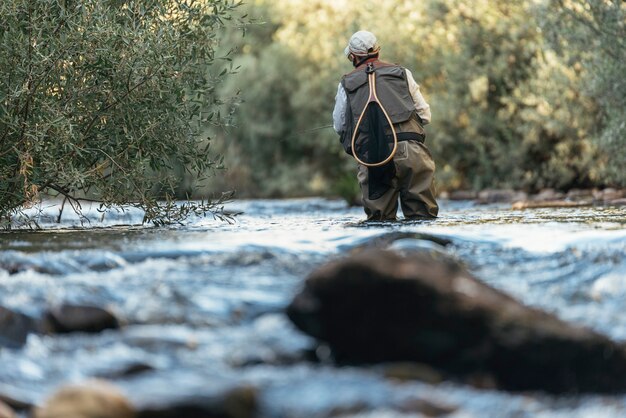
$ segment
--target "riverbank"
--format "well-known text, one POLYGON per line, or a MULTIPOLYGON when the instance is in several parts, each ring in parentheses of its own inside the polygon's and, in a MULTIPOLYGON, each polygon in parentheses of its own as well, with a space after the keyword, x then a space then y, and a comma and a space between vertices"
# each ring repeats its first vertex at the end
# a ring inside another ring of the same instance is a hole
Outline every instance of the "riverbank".
POLYGON ((439 198, 457 201, 465 201, 469 200, 479 204, 506 203, 511 204, 513 209, 582 207, 603 206, 611 207, 626 206, 626 190, 611 188, 595 189, 572 189, 566 192, 558 191, 554 189, 544 189, 534 194, 512 189, 486 189, 479 192, 459 190, 450 192, 444 192, 440 194, 439 198))

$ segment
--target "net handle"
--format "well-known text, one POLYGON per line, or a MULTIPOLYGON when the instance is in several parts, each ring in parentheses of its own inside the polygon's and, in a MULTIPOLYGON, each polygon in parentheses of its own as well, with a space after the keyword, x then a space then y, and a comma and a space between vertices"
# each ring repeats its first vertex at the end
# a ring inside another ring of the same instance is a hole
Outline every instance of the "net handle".
POLYGON ((375 72, 368 73, 369 97, 367 102, 362 111, 355 127, 351 142, 351 147, 353 151, 353 155, 357 162, 367 167, 377 167, 385 165, 393 159, 397 150, 398 141, 396 132, 393 124, 387 112, 378 98, 376 91, 376 81, 375 72), (364 116, 368 106, 372 101, 378 104, 389 124, 391 128, 394 143, 393 148, 389 156, 383 161, 376 163, 367 163, 361 160, 357 155, 355 145, 358 129, 364 116))

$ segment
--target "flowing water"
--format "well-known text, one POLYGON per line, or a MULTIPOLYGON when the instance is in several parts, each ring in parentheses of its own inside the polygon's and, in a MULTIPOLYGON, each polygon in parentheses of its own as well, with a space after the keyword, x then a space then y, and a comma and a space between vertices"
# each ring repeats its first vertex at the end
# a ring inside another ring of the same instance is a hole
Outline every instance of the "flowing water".
MULTIPOLYGON (((95 377, 110 379, 136 402, 196 393, 201 394, 244 384, 258 388, 261 417, 415 417, 415 403, 428 401, 453 407, 452 417, 626 417, 626 395, 550 396, 538 393, 512 393, 478 389, 454 383, 433 384, 388 379, 380 367, 338 367, 316 359, 313 341, 295 329, 282 311, 312 269, 373 238, 398 231, 427 233, 451 240, 446 250, 464 261, 478 277, 529 304, 551 311, 564 319, 591 327, 618 340, 626 340, 626 314, 622 311, 626 289, 626 209, 578 208, 514 211, 502 206, 477 206, 468 202, 443 202, 440 219, 424 222, 362 223, 362 209, 346 207, 342 202, 316 199, 276 201, 242 201, 231 204, 229 209, 244 212, 231 224, 208 218, 195 219, 183 226, 160 228, 129 226, 141 222, 141 213, 132 211, 100 213, 87 207, 85 214, 92 221, 82 226, 78 217, 66 212, 60 225, 54 222, 58 207, 43 207, 37 221, 44 231, 23 230, 0 233, 0 305, 32 315, 64 302, 108 307, 123 321, 123 328, 95 334, 30 335, 25 346, 18 349, 0 348, 0 393, 37 404, 59 385, 95 377)), ((431 241, 405 239, 395 242, 395 247, 435 246, 431 241)), ((324 358, 323 348, 317 350, 318 357, 324 358)))

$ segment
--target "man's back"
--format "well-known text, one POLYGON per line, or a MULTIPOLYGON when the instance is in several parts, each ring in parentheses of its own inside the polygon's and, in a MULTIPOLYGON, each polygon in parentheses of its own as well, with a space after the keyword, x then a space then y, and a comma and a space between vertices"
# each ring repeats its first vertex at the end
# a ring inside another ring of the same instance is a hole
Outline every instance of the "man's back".
POLYGON ((343 76, 338 88, 333 116, 333 125, 338 133, 345 151, 361 162, 358 176, 363 194, 363 203, 369 219, 395 219, 399 195, 402 202, 402 209, 406 218, 428 218, 437 216, 438 209, 434 196, 434 163, 424 143, 425 137, 423 124, 430 122, 430 110, 410 72, 398 65, 383 62, 378 59, 379 48, 374 34, 362 31, 354 34, 346 50, 346 54, 355 67, 353 71, 343 76), (390 154, 398 152, 393 158, 384 159, 385 153, 390 154))

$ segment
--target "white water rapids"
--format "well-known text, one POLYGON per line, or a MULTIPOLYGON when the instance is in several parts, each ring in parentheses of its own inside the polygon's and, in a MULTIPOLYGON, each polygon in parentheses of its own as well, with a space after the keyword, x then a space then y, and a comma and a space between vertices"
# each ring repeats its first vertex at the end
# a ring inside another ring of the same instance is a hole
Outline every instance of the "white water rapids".
MULTIPOLYGON (((112 380, 133 400, 170 395, 174 392, 201 393, 215 387, 245 383, 259 388, 262 417, 327 417, 341 410, 344 417, 418 417, 409 406, 424 399, 452 406, 454 418, 513 417, 626 417, 626 395, 606 396, 591 395, 559 397, 533 393, 514 394, 491 390, 481 390, 453 383, 431 385, 423 382, 390 380, 378 367, 341 367, 308 361, 314 341, 297 331, 281 312, 310 270, 373 238, 393 232, 419 232, 452 240, 446 251, 463 260, 478 277, 528 304, 556 313, 561 318, 593 328, 618 340, 626 340, 626 314, 622 311, 626 288, 626 208, 581 208, 514 211, 504 206, 477 206, 467 202, 442 202, 441 218, 426 222, 360 223, 364 216, 360 208, 349 208, 339 201, 305 199, 277 201, 238 201, 228 206, 230 210, 243 212, 232 225, 209 217, 192 219, 186 225, 164 228, 140 226, 143 214, 136 210, 101 212, 85 206, 86 223, 66 209, 60 224, 55 223, 59 205, 49 204, 32 210, 42 231, 17 230, 0 233, 0 305, 34 315, 49 306, 66 302, 109 307, 123 322, 123 328, 98 334, 30 335, 25 346, 17 349, 0 348, 0 393, 37 403, 60 385, 99 376, 112 380), (123 371, 136 364, 149 366, 149 371, 127 377, 123 371)), ((395 243, 400 246, 436 245, 428 241, 409 239, 395 243)))

